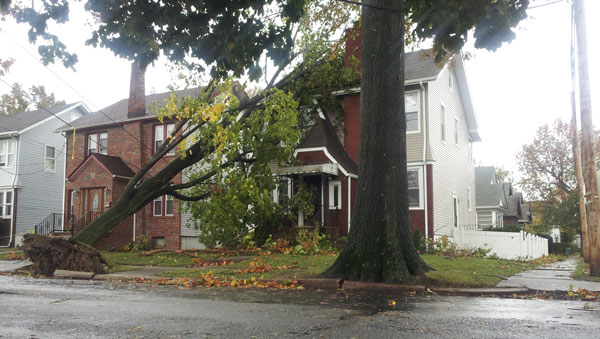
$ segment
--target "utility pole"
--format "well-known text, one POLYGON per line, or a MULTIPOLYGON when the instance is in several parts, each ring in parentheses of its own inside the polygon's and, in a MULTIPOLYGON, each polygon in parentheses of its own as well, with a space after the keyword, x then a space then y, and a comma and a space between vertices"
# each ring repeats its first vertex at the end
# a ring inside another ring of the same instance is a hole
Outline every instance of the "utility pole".
POLYGON ((579 130, 577 125, 576 92, 576 70, 575 47, 575 25, 574 8, 572 8, 571 23, 571 42, 570 51, 571 73, 572 83, 571 96, 572 116, 571 123, 573 136, 572 137, 573 157, 575 164, 574 168, 578 189, 579 206, 581 230, 581 241, 583 257, 585 262, 589 264, 589 244, 588 225, 585 205, 585 185, 583 181, 583 177, 581 161, 580 138, 579 130))
POLYGON ((600 199, 598 193, 598 181, 595 161, 596 157, 594 146, 594 129, 592 119, 592 113, 590 89, 589 84, 589 73, 587 55, 587 41, 586 26, 583 0, 573 0, 574 12, 574 17, 576 32, 579 82, 580 109, 582 132, 582 142, 581 147, 586 197, 586 207, 588 226, 590 276, 600 276, 600 249, 598 241, 599 231, 599 227, 600 199))

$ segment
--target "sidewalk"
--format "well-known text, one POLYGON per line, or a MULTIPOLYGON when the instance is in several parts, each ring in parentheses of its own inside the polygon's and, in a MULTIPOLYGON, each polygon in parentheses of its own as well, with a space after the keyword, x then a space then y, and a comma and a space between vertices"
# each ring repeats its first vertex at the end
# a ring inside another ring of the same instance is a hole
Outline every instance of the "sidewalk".
POLYGON ((571 290, 583 289, 596 292, 600 291, 600 282, 583 281, 575 280, 571 277, 577 266, 577 259, 569 259, 564 261, 558 262, 545 266, 522 272, 498 283, 495 287, 510 288, 527 288, 531 290, 550 291, 558 291, 567 292, 571 290))

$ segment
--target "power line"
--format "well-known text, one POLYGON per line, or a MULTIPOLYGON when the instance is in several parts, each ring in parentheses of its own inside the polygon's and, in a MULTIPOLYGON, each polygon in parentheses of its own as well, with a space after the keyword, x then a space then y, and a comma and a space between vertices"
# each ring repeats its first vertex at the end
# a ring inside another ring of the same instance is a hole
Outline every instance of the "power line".
POLYGON ((554 1, 538 5, 532 6, 530 6, 526 9, 533 9, 543 7, 554 4, 564 1, 565 0, 557 0, 555 1, 554 1))
MULTIPOLYGON (((49 110, 45 107, 40 108, 45 111, 67 125, 75 129, 75 127, 70 123, 66 121, 54 113, 49 110)), ((121 158, 121 159, 129 164, 138 170, 141 170, 137 166, 126 160, 121 158)), ((4 80, 0 78, 0 81, 11 88, 11 89, 15 87, 13 86, 12 86, 7 82, 4 80)), ((92 141, 98 146, 103 146, 101 143, 97 141, 92 139, 87 139, 92 141)), ((75 152, 74 148, 72 152, 75 152)), ((106 147, 108 146, 107 144, 106 147)))
MULTIPOLYGON (((101 114, 107 118, 115 125, 120 128, 126 133, 139 143, 139 145, 148 149, 152 154, 153 149, 146 145, 138 138, 130 132, 126 130, 123 126, 113 119, 108 115, 101 109, 100 109, 76 89, 63 79, 56 73, 47 66, 45 65, 33 55, 33 54, 4 31, 0 31, 3 33, 30 56, 33 58, 45 68, 49 71, 58 79, 62 82, 68 87, 72 90, 84 100, 97 109, 97 112, 101 114)), ((160 160, 162 160, 168 163, 164 158, 160 160)))

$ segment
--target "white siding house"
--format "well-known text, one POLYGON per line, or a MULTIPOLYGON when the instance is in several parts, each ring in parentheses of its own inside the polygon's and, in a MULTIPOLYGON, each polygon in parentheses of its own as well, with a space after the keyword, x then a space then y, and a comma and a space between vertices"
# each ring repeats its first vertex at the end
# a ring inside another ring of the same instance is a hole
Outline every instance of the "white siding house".
POLYGON ((65 124, 62 120, 69 122, 89 112, 82 103, 55 106, 51 108, 0 116, 0 246, 14 246, 19 244, 21 238, 25 233, 34 231, 35 226, 54 213, 55 223, 62 223, 66 151, 65 137, 54 131, 65 124))

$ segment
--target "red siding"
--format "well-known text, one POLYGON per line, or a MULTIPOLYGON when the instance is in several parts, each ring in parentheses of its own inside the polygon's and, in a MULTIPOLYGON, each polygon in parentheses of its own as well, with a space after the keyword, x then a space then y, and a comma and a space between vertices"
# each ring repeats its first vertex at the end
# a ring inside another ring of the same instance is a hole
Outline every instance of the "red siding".
POLYGON ((325 154, 323 151, 310 151, 306 152, 299 152, 296 157, 297 161, 298 161, 299 165, 306 165, 315 164, 330 163, 331 161, 325 154))
POLYGON ((344 110, 345 114, 344 121, 344 128, 346 133, 344 136, 344 147, 349 156, 358 164, 359 144, 360 114, 360 94, 344 95, 344 110))

